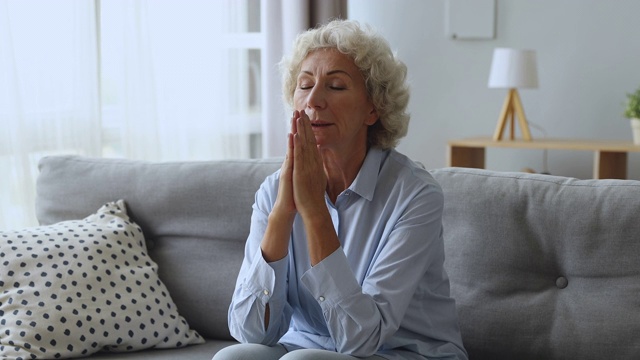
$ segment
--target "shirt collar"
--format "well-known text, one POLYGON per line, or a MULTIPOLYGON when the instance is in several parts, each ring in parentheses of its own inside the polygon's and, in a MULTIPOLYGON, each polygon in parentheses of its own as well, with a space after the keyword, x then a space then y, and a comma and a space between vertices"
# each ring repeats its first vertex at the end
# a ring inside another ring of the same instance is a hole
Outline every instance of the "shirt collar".
POLYGON ((381 166, 385 151, 377 148, 370 148, 368 151, 362 166, 355 179, 349 188, 353 192, 370 201, 372 201, 381 166))

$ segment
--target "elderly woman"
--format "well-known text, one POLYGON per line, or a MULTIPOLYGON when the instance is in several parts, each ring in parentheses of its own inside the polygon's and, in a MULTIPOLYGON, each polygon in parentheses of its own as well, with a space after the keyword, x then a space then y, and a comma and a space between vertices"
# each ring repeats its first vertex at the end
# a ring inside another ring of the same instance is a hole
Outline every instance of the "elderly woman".
POLYGON ((213 359, 436 359, 467 359, 457 324, 455 304, 449 294, 449 282, 443 267, 444 256, 441 219, 443 204, 441 188, 427 172, 393 148, 407 131, 409 116, 406 112, 409 94, 405 81, 407 67, 394 56, 386 40, 356 22, 338 20, 306 32, 297 37, 291 58, 283 60, 284 96, 293 110, 287 153, 280 170, 267 178, 256 194, 249 237, 228 316, 231 334, 242 343, 223 349, 213 359))

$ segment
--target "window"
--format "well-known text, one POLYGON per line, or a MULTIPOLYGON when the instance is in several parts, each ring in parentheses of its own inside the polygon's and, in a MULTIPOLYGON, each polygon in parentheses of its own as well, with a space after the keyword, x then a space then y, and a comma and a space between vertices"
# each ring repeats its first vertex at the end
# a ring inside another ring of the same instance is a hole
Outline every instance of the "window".
POLYGON ((260 157, 262 103, 260 91, 261 83, 261 54, 264 38, 260 30, 260 0, 229 1, 155 1, 146 3, 126 1, 100 1, 101 92, 105 155, 147 158, 153 160, 205 159, 231 157, 260 157))
POLYGON ((73 154, 163 161, 233 158, 257 158, 262 156, 263 93, 262 88, 265 53, 264 0, 127 0, 89 1, 59 0, 54 2, 30 0, 0 0, 0 123, 7 130, 0 132, 0 167, 5 175, 0 180, 0 229, 34 225, 33 205, 37 163, 41 157, 53 154, 73 154))

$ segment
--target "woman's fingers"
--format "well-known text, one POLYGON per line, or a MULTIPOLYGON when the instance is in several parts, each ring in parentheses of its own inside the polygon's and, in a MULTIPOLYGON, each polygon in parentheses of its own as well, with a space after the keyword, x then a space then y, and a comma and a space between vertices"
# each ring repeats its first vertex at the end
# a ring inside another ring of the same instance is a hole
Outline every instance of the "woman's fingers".
POLYGON ((303 111, 303 113, 300 117, 304 126, 303 130, 305 142, 309 143, 310 144, 315 148, 316 144, 315 137, 309 117, 303 111))
POLYGON ((311 122, 308 116, 304 111, 299 111, 299 115, 297 123, 297 133, 300 134, 301 141, 305 144, 309 144, 314 150, 313 152, 315 153, 316 142, 312 127, 311 122))
POLYGON ((294 136, 293 153, 294 160, 293 165, 293 190, 294 200, 297 210, 303 217, 307 214, 311 214, 316 209, 321 209, 324 205, 324 194, 326 187, 326 182, 323 164, 320 154, 317 148, 314 133, 308 116, 300 110, 296 119, 296 132, 294 136))
POLYGON ((297 110, 296 109, 293 113, 291 121, 291 134, 296 134, 297 132, 297 120, 299 117, 299 111, 297 110))

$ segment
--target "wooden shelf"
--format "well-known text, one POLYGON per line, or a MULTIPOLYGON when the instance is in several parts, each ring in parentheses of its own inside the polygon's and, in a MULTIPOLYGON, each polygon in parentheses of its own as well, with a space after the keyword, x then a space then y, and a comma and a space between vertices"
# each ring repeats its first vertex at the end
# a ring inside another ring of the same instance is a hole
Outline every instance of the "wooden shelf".
POLYGON ((485 168, 485 148, 549 149, 560 150, 594 151, 594 168, 593 177, 597 179, 611 178, 618 179, 627 179, 627 160, 629 152, 640 152, 640 146, 636 145, 629 141, 601 140, 550 139, 546 139, 527 141, 519 139, 495 141, 489 137, 477 137, 457 140, 449 140, 448 145, 448 166, 480 168, 485 168))

